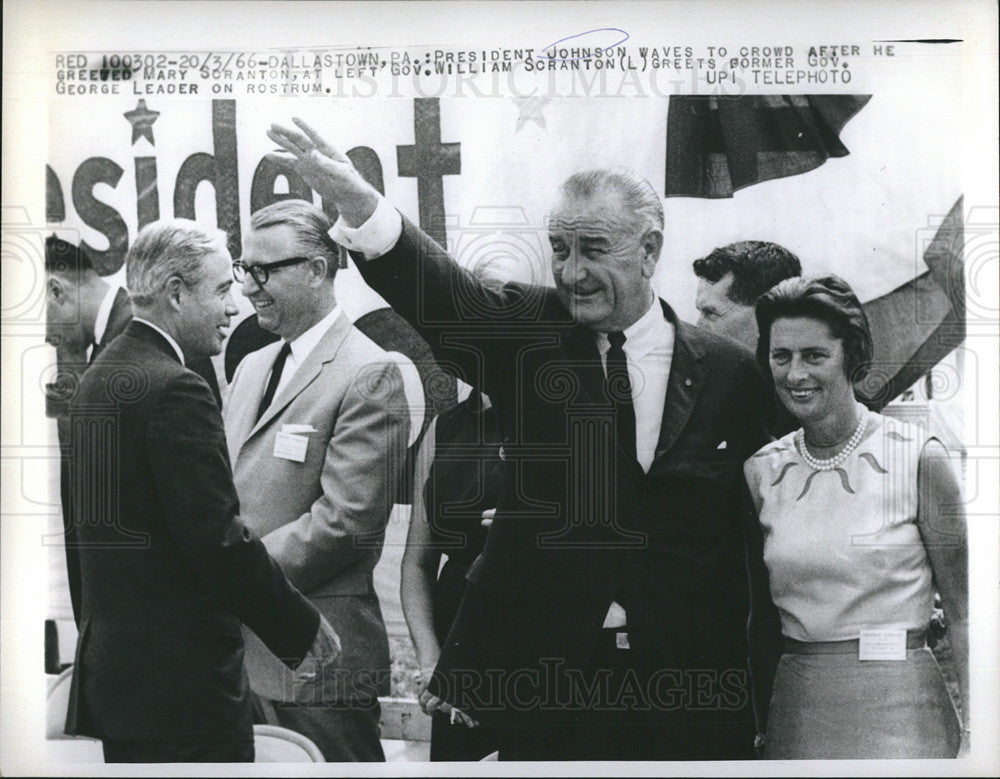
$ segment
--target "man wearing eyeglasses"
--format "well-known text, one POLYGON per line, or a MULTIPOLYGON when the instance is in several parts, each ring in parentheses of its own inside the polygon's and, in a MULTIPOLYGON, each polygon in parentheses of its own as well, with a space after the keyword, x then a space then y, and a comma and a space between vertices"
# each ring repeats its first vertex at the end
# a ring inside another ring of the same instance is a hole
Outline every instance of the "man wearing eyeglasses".
POLYGON ((233 274, 254 307, 262 327, 280 336, 280 340, 246 356, 235 372, 225 410, 227 441, 243 516, 290 579, 328 619, 341 638, 343 653, 339 666, 321 670, 319 687, 295 685, 290 675, 252 635, 247 634, 247 666, 263 719, 304 734, 317 744, 328 761, 384 761, 380 740, 378 696, 390 692, 388 640, 373 582, 373 569, 381 553, 383 537, 404 463, 409 427, 409 411, 399 370, 392 357, 352 326, 333 294, 339 250, 328 234, 331 222, 322 211, 306 201, 290 199, 273 204, 254 213, 241 259, 233 263, 233 274))

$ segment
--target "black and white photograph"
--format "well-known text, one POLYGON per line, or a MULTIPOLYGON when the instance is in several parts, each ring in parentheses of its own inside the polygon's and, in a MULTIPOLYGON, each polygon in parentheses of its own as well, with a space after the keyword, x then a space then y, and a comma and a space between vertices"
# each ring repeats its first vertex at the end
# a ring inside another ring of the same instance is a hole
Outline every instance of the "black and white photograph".
POLYGON ((795 775, 995 775, 1000 767, 1000 385, 1000 215, 997 192, 997 5, 984 3, 565 2, 16 2, 4 4, 2 531, 0 547, 0 772, 30 775, 532 775, 795 775))

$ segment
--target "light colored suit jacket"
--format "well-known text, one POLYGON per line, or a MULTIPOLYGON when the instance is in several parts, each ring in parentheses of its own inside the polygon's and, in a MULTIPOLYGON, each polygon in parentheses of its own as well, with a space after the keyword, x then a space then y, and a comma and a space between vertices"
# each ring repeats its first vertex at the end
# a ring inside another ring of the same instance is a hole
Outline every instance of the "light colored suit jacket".
POLYGON ((321 669, 323 686, 294 684, 292 675, 251 633, 246 635, 246 662, 253 690, 267 698, 301 702, 366 702, 389 692, 389 644, 371 573, 381 554, 384 531, 404 467, 410 414, 400 373, 393 358, 351 325, 342 313, 260 418, 255 416, 281 341, 247 355, 235 372, 224 411, 227 442, 243 521, 259 537, 287 576, 321 611, 341 638, 342 656, 336 667, 321 669), (276 456, 289 442, 292 459, 276 456))

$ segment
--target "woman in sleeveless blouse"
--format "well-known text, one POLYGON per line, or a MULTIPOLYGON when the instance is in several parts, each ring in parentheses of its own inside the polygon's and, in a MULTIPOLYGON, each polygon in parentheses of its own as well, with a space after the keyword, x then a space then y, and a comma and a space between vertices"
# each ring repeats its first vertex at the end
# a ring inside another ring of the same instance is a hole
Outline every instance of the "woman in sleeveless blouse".
POLYGON ((833 276, 814 279, 789 278, 769 291, 757 303, 758 359, 770 369, 778 397, 803 426, 755 453, 744 467, 763 530, 763 554, 786 645, 777 668, 766 731, 765 758, 918 758, 955 757, 960 748, 961 726, 942 674, 925 640, 936 591, 940 594, 955 655, 960 698, 967 711, 968 691, 967 569, 966 529, 959 487, 943 445, 920 428, 869 411, 855 399, 853 384, 865 376, 874 351, 868 323, 857 297, 843 280, 833 276))
POLYGON ((431 761, 477 761, 497 750, 496 735, 488 728, 476 725, 465 715, 451 710, 425 690, 466 588, 465 574, 485 544, 487 530, 482 514, 496 508, 502 466, 497 418, 486 397, 474 391, 467 399, 436 417, 426 431, 415 462, 414 485, 411 519, 401 569, 401 601, 421 670, 420 707, 432 716, 431 761))

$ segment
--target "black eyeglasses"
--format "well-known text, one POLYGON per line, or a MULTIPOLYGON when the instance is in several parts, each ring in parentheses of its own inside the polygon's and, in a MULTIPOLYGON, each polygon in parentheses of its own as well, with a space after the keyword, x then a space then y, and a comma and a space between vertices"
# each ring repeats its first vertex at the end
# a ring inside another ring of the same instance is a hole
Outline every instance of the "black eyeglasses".
POLYGON ((247 264, 241 261, 234 261, 232 265, 234 278, 237 283, 243 283, 248 271, 256 283, 261 286, 265 285, 269 279, 271 270, 310 261, 313 257, 298 256, 264 264, 247 264))

